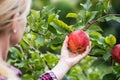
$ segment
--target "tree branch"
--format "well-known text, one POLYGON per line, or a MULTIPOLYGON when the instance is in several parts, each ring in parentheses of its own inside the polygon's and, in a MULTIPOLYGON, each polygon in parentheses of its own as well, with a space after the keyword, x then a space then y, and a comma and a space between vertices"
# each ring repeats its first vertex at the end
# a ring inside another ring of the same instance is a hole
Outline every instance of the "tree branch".
POLYGON ((113 15, 119 17, 120 17, 120 14, 106 14, 106 15, 99 18, 95 20, 88 22, 84 28, 82 29, 85 31, 91 27, 91 25, 92 25, 98 22, 102 19, 106 19, 104 18, 111 16, 109 15, 113 15))

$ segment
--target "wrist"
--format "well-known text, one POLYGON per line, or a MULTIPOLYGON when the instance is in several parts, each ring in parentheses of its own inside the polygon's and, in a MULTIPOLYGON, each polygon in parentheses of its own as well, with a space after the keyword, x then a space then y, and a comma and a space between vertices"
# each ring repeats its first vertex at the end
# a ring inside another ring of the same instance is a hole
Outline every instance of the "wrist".
POLYGON ((57 65, 62 69, 69 70, 71 67, 72 66, 68 64, 67 61, 63 60, 60 60, 57 65))
POLYGON ((70 68, 74 66, 74 62, 72 60, 68 59, 61 58, 59 62, 59 64, 64 65, 64 67, 66 67, 70 69, 70 68))
POLYGON ((62 80, 62 79, 69 70, 70 68, 65 62, 60 60, 56 66, 52 69, 53 74, 54 73, 58 80, 62 80))

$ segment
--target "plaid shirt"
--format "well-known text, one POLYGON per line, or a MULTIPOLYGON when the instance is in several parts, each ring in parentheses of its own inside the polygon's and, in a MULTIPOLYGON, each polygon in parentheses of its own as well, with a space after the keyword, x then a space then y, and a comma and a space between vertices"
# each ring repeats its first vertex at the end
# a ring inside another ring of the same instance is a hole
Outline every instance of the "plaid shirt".
POLYGON ((53 72, 52 71, 48 71, 50 72, 47 72, 40 76, 41 77, 37 80, 57 80, 57 79, 53 72))
MULTIPOLYGON (((50 72, 47 72, 40 76, 38 80, 57 80, 57 79, 53 72, 49 71, 50 72)), ((20 70, 12 66, 8 66, 9 68, 13 70, 18 77, 21 77, 22 74, 20 70)), ((5 77, 1 76, 0 75, 0 80, 11 80, 13 79, 9 79, 5 77)))

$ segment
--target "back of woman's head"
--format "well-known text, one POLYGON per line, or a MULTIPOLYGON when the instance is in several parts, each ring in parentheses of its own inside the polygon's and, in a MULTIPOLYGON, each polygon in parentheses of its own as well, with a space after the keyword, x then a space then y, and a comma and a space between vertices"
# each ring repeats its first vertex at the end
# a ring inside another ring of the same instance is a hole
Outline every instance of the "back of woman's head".
POLYGON ((3 30, 10 26, 10 22, 12 21, 12 18, 15 13, 19 13, 20 14, 19 18, 16 19, 19 20, 22 18, 26 17, 29 12, 30 7, 31 3, 31 0, 0 0, 0 30, 3 30))
MULTIPOLYGON (((19 13, 20 16, 16 19, 13 19, 16 20, 22 20, 22 18, 26 17, 29 12, 31 3, 31 0, 0 0, 0 35, 1 33, 1 32, 7 29, 11 24, 11 23, 13 20, 12 18, 14 14, 19 13)), ((4 61, 0 59, 0 76, 2 76, 10 78, 13 80, 17 80, 20 78, 17 78, 16 74, 10 69, 9 69, 4 61)))

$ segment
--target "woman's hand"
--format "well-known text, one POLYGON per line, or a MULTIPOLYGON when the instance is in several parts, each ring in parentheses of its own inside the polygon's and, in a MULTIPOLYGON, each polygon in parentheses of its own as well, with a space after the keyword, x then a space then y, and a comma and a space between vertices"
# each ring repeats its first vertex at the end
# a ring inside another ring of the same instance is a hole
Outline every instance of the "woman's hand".
POLYGON ((61 51, 61 54, 60 59, 58 63, 52 70, 53 74, 54 73, 58 80, 62 80, 62 79, 69 70, 70 68, 76 64, 82 59, 86 56, 87 56, 87 53, 88 55, 91 49, 91 42, 89 46, 87 46, 86 51, 80 54, 76 54, 69 51, 68 48, 68 37, 66 37, 63 44, 61 51))
POLYGON ((76 54, 78 53, 73 53, 68 50, 68 37, 67 35, 64 41, 63 46, 61 50, 61 54, 60 61, 65 63, 65 64, 69 66, 67 67, 71 67, 70 68, 76 64, 86 56, 88 55, 91 49, 91 41, 90 44, 87 46, 86 51, 82 52, 84 53, 78 54, 80 53, 76 54))

